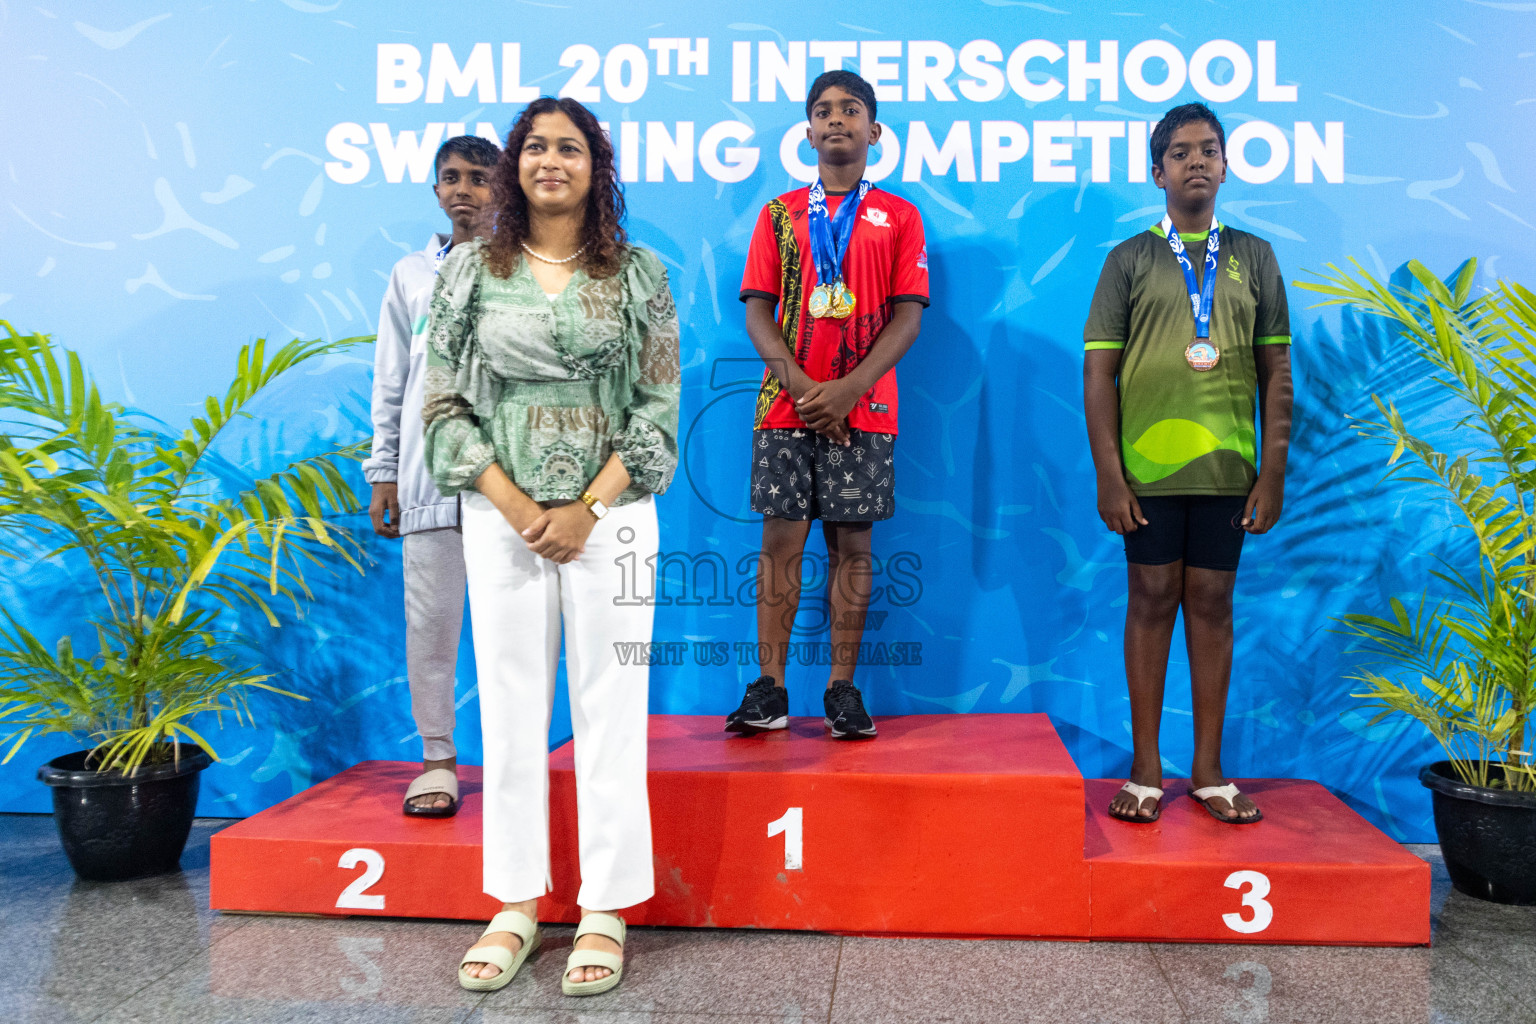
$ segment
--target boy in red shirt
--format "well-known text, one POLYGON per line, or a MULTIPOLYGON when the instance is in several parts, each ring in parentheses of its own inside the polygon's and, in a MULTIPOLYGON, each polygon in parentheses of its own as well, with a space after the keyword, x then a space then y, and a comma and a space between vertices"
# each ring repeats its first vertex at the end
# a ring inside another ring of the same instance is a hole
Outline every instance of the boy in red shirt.
POLYGON ((818 157, 818 182, 773 199, 762 211, 752 238, 740 297, 746 304, 746 331, 767 367, 757 402, 752 460, 752 509, 765 517, 758 573, 758 633, 761 676, 748 687, 741 706, 726 719, 727 731, 753 733, 787 727, 788 703, 783 685, 788 646, 800 595, 803 546, 813 520, 821 520, 828 552, 832 650, 824 721, 834 739, 870 738, 877 732, 852 681, 872 586, 871 524, 894 514, 894 454, 898 405, 894 367, 916 339, 928 297, 927 257, 921 218, 915 206, 864 181, 869 148, 881 138, 873 89, 852 72, 837 70, 818 76, 807 95, 808 140, 818 157))

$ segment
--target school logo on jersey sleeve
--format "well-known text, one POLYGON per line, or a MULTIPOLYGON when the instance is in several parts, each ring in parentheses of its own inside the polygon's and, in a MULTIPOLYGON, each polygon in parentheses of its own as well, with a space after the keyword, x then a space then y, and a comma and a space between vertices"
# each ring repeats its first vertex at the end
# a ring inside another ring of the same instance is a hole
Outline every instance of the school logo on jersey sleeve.
POLYGON ((924 245, 917 258, 916 263, 917 267, 926 272, 928 269, 928 255, 926 245, 924 245))

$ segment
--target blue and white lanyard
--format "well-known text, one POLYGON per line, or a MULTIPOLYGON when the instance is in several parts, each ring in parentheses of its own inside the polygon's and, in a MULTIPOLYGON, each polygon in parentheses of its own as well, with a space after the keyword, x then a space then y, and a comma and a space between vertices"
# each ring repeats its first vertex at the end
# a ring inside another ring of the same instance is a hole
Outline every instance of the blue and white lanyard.
POLYGON ((872 187, 869 181, 861 180, 856 190, 844 199, 835 215, 828 217, 825 201, 826 193, 819 177, 808 194, 808 231, 819 284, 830 285, 843 278, 842 266, 859 208, 863 199, 872 187))
POLYGON ((1161 226, 1183 273, 1190 299, 1196 328, 1195 337, 1204 339, 1209 337, 1219 250, 1219 227, 1214 216, 1208 233, 1202 281, 1197 285, 1194 270, 1179 232, 1174 228, 1170 216, 1165 214, 1161 226))
POLYGON ((452 247, 454 242, 450 241, 437 251, 433 258, 434 273, 438 272, 452 247))

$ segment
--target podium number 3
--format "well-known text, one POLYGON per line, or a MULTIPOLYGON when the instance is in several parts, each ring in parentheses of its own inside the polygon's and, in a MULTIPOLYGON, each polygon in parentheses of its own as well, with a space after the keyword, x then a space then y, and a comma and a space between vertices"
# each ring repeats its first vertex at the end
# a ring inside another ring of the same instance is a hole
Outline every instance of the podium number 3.
POLYGON ((803 854, 802 833, 803 809, 798 806, 787 809, 784 815, 767 825, 767 836, 771 838, 782 833, 784 837, 784 870, 803 870, 803 854))
POLYGON ((340 894, 335 904, 337 909, 385 910, 385 896, 381 894, 370 894, 366 891, 383 877, 385 866, 385 859, 378 851, 367 848, 353 848, 344 852, 337 865, 340 869, 349 870, 359 866, 365 867, 363 873, 353 880, 340 894))
POLYGON ((1229 874, 1224 883, 1225 887, 1240 890, 1246 885, 1249 889, 1242 894, 1242 906, 1252 910, 1252 917, 1245 917, 1240 913, 1226 913, 1222 915, 1223 921, 1229 929, 1242 934, 1251 934, 1265 931, 1273 921, 1274 907, 1264 898, 1269 895, 1271 888, 1270 880, 1261 872, 1250 870, 1240 870, 1229 874))

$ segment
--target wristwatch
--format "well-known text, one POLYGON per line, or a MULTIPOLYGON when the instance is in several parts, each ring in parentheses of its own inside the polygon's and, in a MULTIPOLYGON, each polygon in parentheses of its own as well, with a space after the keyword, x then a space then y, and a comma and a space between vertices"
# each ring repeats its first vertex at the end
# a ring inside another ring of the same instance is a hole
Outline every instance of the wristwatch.
POLYGON ((586 506, 596 520, 600 520, 608 514, 609 509, 603 502, 594 495, 589 492, 584 492, 580 495, 580 499, 586 506))

